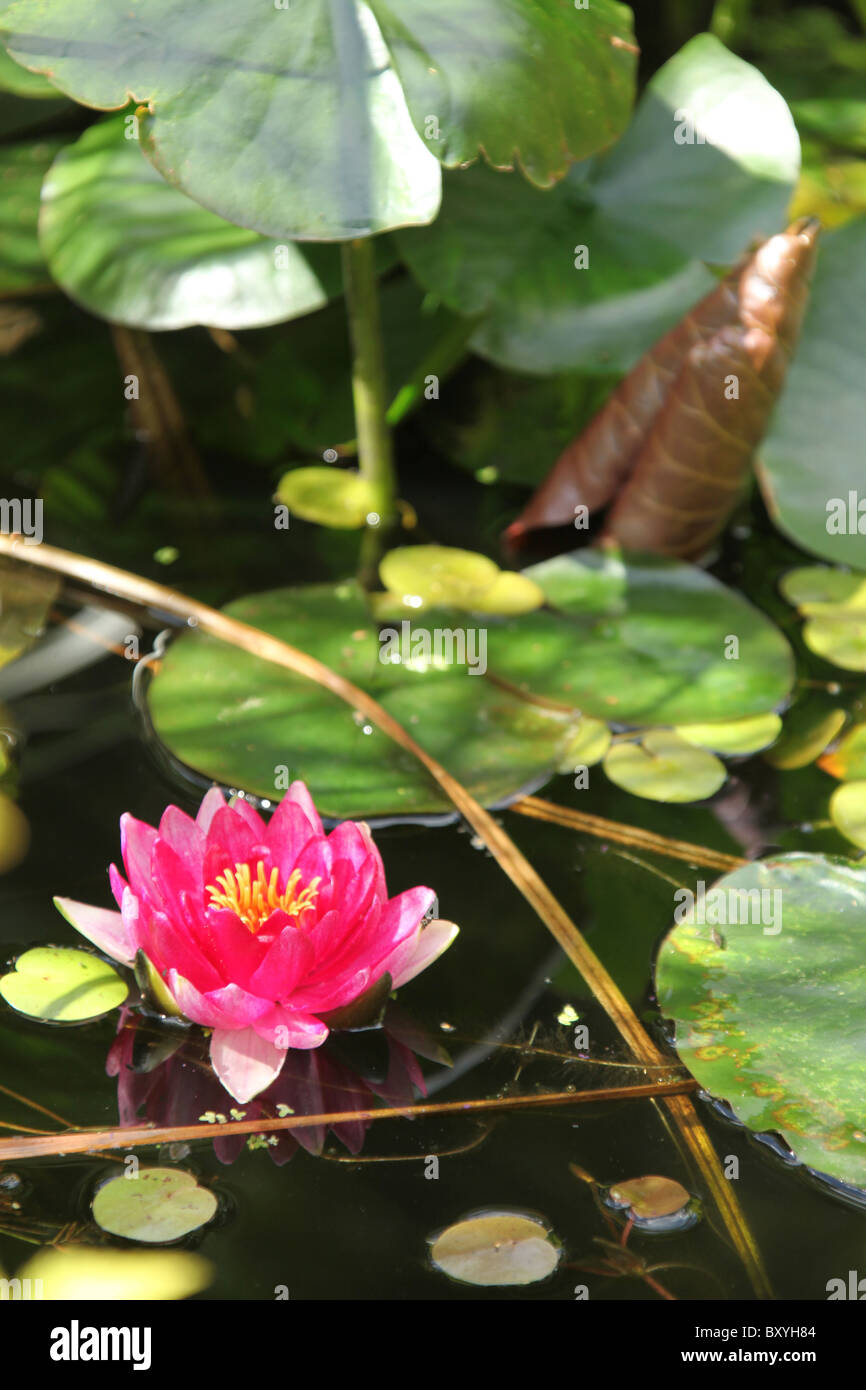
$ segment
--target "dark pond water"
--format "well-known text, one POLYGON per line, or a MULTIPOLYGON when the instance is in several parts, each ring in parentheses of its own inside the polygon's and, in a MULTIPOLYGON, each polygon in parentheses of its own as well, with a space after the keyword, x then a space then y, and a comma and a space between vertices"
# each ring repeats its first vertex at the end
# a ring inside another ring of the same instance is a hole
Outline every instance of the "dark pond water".
MULTIPOLYGON (((630 1233, 629 1250, 657 1268, 656 1277, 677 1299, 751 1299, 754 1291, 702 1183, 678 1149, 663 1109, 648 1099, 381 1121, 347 1134, 355 1154, 334 1133, 279 1151, 210 1143, 138 1149, 141 1162, 181 1163, 219 1196, 218 1216, 183 1244, 202 1250, 216 1272, 204 1299, 271 1300, 280 1285, 295 1299, 486 1299, 502 1291, 452 1282, 429 1263, 429 1237, 471 1211, 507 1208, 538 1213, 563 1245, 559 1267, 546 1281, 508 1292, 512 1298, 570 1300, 584 1283, 593 1300, 657 1299, 658 1293, 640 1278, 599 1271, 599 1240, 612 1237, 590 1187, 571 1171, 575 1164, 603 1185, 652 1172, 677 1179, 703 1203, 699 1224, 675 1234, 630 1233)), ((442 915, 461 924, 459 944, 402 992, 394 1028, 429 1056, 420 1060, 431 1102, 510 1098, 644 1081, 577 975, 491 857, 464 828, 396 824, 376 832, 392 894, 421 882, 437 889, 442 915), (593 1063, 579 1057, 572 1044, 574 1014, 591 1029, 593 1063), (454 1067, 432 1059, 444 1044, 454 1067)), ((5 960, 35 943, 73 944, 74 933, 51 906, 53 893, 110 906, 106 867, 118 855, 117 820, 126 809, 153 824, 169 801, 194 812, 199 795, 152 755, 131 697, 130 663, 84 642, 95 664, 9 701, 20 736, 20 803, 32 826, 33 844, 25 863, 0 881, 0 952, 5 960)), ((651 959, 671 922, 673 890, 707 874, 699 868, 508 813, 501 820, 565 906, 657 1038, 662 1036, 651 993, 651 959)), ((738 1196, 779 1299, 824 1299, 826 1282, 863 1262, 866 1210, 818 1182, 699 1098, 698 1111, 722 1159, 739 1159, 738 1196)), ((835 832, 814 826, 824 791, 813 769, 780 777, 759 760, 751 760, 713 802, 695 807, 663 807, 629 797, 601 778, 579 794, 563 776, 544 791, 552 800, 733 854, 755 855, 773 847, 843 851, 835 832)), ((60 1115, 71 1126, 117 1126, 120 1108, 143 1101, 152 1073, 105 1072, 118 1016, 76 1028, 24 1021, 4 1006, 0 1012, 0 1077, 4 1086, 60 1115)), ((94 1226, 88 1208, 96 1187, 120 1167, 116 1155, 17 1160, 19 1210, 0 1210, 0 1263, 7 1272, 20 1266, 31 1249, 19 1236, 33 1222, 49 1233, 75 1222, 81 1239, 124 1246, 94 1226)), ((388 1037, 378 1031, 341 1036, 327 1052, 332 1088, 319 1095, 300 1072, 285 1094, 297 1114, 357 1089, 371 1102, 388 1094, 405 1104, 411 1089, 405 1069, 388 1073, 388 1037)), ((212 568, 168 574, 168 581, 216 599, 292 581, 274 539, 245 529, 238 508, 233 539, 251 539, 249 571, 215 576, 212 568)), ((216 1106, 194 1055, 167 1062, 138 1119, 185 1124, 216 1106)), ((793 553, 765 532, 733 540, 722 567, 772 609, 773 568, 790 563, 793 553)), ((8 1094, 0 1093, 2 1133, 57 1125, 8 1094)), ((307 578, 324 562, 312 551, 292 567, 307 578)), ((140 1064, 148 1039, 141 1037, 123 1057, 140 1064)))

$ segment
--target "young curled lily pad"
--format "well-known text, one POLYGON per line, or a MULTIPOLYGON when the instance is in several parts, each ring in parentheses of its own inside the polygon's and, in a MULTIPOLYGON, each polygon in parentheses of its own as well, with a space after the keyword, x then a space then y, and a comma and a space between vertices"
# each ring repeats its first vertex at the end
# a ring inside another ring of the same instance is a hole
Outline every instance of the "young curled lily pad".
POLYGON ((93 1218, 102 1229, 128 1239, 149 1243, 166 1243, 179 1239, 209 1222, 215 1214, 218 1204, 216 1196, 209 1190, 200 1186, 193 1174, 179 1169, 153 1167, 143 1168, 128 1176, 124 1174, 110 1179, 99 1188, 92 1202, 93 1218))
POLYGON ((747 755, 766 748, 775 742, 782 728, 781 718, 774 712, 745 719, 676 725, 675 733, 690 744, 728 755, 747 755))
POLYGON ((365 525, 368 516, 374 509, 375 491, 371 483, 355 471, 320 465, 291 469, 280 480, 276 494, 277 500, 287 506, 290 511, 304 520, 337 529, 357 529, 365 525))
POLYGON ((782 770, 791 770, 807 766, 816 760, 843 728, 847 717, 844 708, 826 708, 826 701, 812 697, 795 706, 785 714, 782 732, 776 743, 764 753, 764 759, 773 766, 782 770))
POLYGON ((14 970, 0 978, 0 994, 13 1009, 30 1017, 61 1023, 83 1023, 102 1016, 123 1003, 128 995, 128 986, 113 968, 96 955, 75 948, 55 947, 36 947, 17 957, 14 970))
POLYGON ((656 970, 656 993, 663 1017, 674 1020, 676 1052, 703 1088, 729 1103, 741 1121, 755 1132, 778 1132, 804 1165, 855 1187, 866 1188, 866 1128, 863 1115, 866 1063, 866 868, 826 856, 793 854, 739 868, 714 883, 712 892, 732 907, 721 930, 703 920, 699 904, 672 928, 661 947, 656 970))
POLYGON ((547 1278, 559 1264, 561 1252, 549 1229, 539 1218, 510 1212, 490 1212, 469 1217, 445 1229, 432 1242, 431 1259, 434 1266, 453 1279, 470 1284, 485 1286, 525 1285, 547 1278))
POLYGON ((670 730, 653 730, 643 735, 639 742, 626 742, 613 745, 604 758, 604 771, 615 784, 634 794, 648 799, 665 802, 689 802, 703 800, 713 795, 725 782, 727 773, 723 763, 706 749, 694 746, 670 730))

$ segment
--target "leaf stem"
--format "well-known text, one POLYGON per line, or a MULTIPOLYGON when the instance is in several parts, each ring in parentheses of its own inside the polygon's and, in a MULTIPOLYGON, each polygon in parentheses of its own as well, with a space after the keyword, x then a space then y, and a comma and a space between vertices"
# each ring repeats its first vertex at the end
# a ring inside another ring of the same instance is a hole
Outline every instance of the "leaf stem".
POLYGON ((374 494, 370 512, 378 519, 366 526, 361 549, 360 581, 368 589, 376 582, 382 532, 394 519, 396 512, 396 480, 391 436, 387 418, 387 383, 373 242, 371 238, 358 238, 341 245, 344 285, 352 351, 352 383, 360 474, 371 486, 374 494))

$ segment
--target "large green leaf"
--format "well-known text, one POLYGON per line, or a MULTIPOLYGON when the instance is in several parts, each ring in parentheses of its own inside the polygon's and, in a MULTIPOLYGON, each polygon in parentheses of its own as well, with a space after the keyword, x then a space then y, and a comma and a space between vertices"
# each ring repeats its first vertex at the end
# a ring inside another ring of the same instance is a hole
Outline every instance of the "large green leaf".
POLYGON ((49 80, 36 73, 31 72, 14 61, 4 49, 0 49, 0 91, 11 93, 20 97, 34 99, 51 99, 57 96, 56 90, 49 80))
POLYGON ((784 637, 761 612, 698 567, 662 557, 601 552, 587 549, 534 565, 525 572, 541 586, 552 608, 489 629, 488 644, 490 670, 518 687, 577 708, 590 715, 626 724, 663 724, 741 718, 770 711, 787 698, 794 676, 793 656, 784 637))
POLYGON ((0 184, 4 193, 0 205, 0 294, 22 294, 51 287, 52 280, 39 244, 37 227, 43 178, 64 142, 57 137, 0 148, 0 184))
POLYGON ((489 313, 473 338, 473 347, 499 364, 525 371, 548 372, 584 367, 596 370, 625 369, 715 283, 701 262, 731 263, 754 238, 775 233, 783 220, 799 168, 799 143, 786 103, 750 65, 733 56, 711 35, 700 35, 654 76, 627 132, 608 155, 575 167, 554 191, 539 194, 520 179, 500 176, 483 166, 446 176, 443 209, 434 226, 400 233, 401 250, 420 281, 454 311, 489 313))
POLYGON ((55 161, 44 184, 40 228, 41 245, 53 277, 69 295, 100 316, 123 324, 155 330, 180 328, 200 323, 231 329, 256 327, 289 319, 322 307, 341 287, 340 259, 336 247, 282 244, 225 221, 167 183, 143 154, 126 118, 118 117, 94 124, 55 161))
POLYGON ((866 1072, 866 870, 818 855, 792 855, 744 867, 718 881, 703 902, 704 923, 682 919, 664 941, 655 974, 661 1012, 676 1022, 676 1052, 704 1088, 728 1102, 749 1129, 779 1132, 805 1165, 854 1186, 866 1187, 866 1133, 862 1117, 866 1072), (761 895, 750 912, 738 892, 761 895))
POLYGON ((777 525, 798 544, 811 553, 834 562, 866 569, 866 489, 864 485, 863 444, 866 422, 863 383, 866 378, 866 218, 862 217, 823 237, 800 343, 768 435, 760 449, 757 468, 768 507, 777 525), (848 495, 855 491, 852 507, 848 495))
MULTIPOLYGON (((305 780, 323 814, 338 818, 451 812, 452 806, 415 759, 336 696, 285 670, 197 633, 185 636, 171 645, 149 690, 148 703, 155 731, 174 756, 207 778, 278 801, 288 773, 305 780)), ((385 649, 355 583, 262 593, 231 604, 226 611, 309 652, 375 696, 415 738, 487 805, 502 802, 553 774, 575 719, 531 707, 463 667, 419 663, 415 669, 379 660, 385 649)), ((463 627, 461 615, 435 619, 451 630, 463 627)))
POLYGON ((277 238, 340 239, 432 220, 440 198, 440 165, 476 158, 482 148, 493 161, 512 165, 516 151, 529 176, 544 184, 563 174, 568 163, 612 142, 628 118, 634 65, 626 6, 598 0, 584 13, 563 0, 360 0, 304 0, 304 4, 262 4, 257 0, 213 0, 204 8, 179 0, 141 0, 132 10, 108 0, 0 0, 0 32, 15 59, 49 75, 60 88, 86 104, 105 109, 124 107, 130 96, 150 107, 143 134, 149 154, 165 177, 230 221, 277 238))

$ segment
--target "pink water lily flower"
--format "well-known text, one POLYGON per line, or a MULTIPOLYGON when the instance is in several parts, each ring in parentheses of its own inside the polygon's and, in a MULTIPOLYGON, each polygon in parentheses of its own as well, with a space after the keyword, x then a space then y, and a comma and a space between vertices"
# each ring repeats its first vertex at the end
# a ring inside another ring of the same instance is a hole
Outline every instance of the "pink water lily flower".
POLYGON ((415 887, 389 900, 381 857, 365 824, 346 821, 326 835, 305 784, 294 782, 267 824, 243 799, 228 805, 219 789, 208 791, 194 820, 172 805, 164 812, 157 830, 127 814, 121 818, 121 846, 127 880, 111 865, 110 882, 120 912, 59 898, 54 901, 69 922, 101 951, 129 966, 141 950, 158 976, 168 1004, 188 1020, 212 1030, 209 1057, 222 1084, 240 1103, 252 1099, 278 1076, 290 1048, 311 1049, 322 1045, 330 1030, 321 1016, 355 1001, 387 973, 395 989, 417 975, 451 944, 459 929, 450 922, 424 920, 436 897, 428 887, 415 887))

